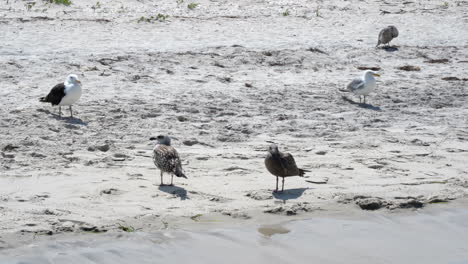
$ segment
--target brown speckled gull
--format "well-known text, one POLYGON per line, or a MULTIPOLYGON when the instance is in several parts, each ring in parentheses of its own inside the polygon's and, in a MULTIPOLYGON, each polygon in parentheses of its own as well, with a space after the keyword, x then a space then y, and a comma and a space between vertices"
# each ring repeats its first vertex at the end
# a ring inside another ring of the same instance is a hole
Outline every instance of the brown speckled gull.
POLYGON ((160 135, 155 138, 151 138, 151 140, 156 139, 158 142, 153 150, 153 159, 154 163, 161 172, 161 184, 159 185, 164 185, 163 180, 163 172, 171 174, 171 185, 173 185, 173 176, 175 175, 179 177, 187 178, 183 172, 181 162, 178 153, 175 148, 171 146, 171 140, 169 136, 160 135))

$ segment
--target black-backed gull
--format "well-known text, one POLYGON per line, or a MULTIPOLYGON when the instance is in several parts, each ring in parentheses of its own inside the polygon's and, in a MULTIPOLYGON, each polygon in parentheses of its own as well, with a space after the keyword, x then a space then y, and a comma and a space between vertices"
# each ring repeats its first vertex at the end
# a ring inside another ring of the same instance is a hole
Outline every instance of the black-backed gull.
POLYGON ((59 83, 53 87, 47 96, 40 98, 40 102, 51 103, 53 106, 58 105, 59 107, 59 116, 61 116, 61 106, 69 106, 70 114, 73 118, 72 109, 72 105, 81 97, 82 93, 81 82, 75 74, 70 74, 63 83, 59 83))

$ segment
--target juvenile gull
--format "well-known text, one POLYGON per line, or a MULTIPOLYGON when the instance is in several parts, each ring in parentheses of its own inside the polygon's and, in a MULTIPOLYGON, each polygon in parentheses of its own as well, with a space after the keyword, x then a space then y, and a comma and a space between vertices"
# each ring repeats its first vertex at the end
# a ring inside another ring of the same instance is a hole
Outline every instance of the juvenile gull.
POLYGON ((347 89, 343 91, 349 91, 359 96, 359 101, 361 104, 361 96, 365 97, 364 98, 364 103, 366 103, 366 97, 369 93, 373 91, 376 86, 376 81, 374 77, 375 76, 380 76, 380 75, 370 70, 366 70, 361 78, 357 78, 352 81, 347 85, 347 89))
POLYGON ((69 106, 70 114, 73 118, 72 109, 72 105, 80 98, 82 93, 81 82, 75 74, 69 74, 66 79, 65 82, 55 85, 51 90, 47 96, 40 98, 40 102, 51 103, 53 106, 58 105, 59 107, 59 116, 61 116, 61 106, 69 106))
POLYGON ((175 175, 178 177, 188 178, 183 173, 180 159, 178 153, 175 148, 171 146, 171 140, 169 136, 160 135, 155 138, 150 138, 150 140, 157 140, 158 143, 155 146, 153 150, 153 159, 154 163, 161 172, 161 186, 164 186, 163 179, 163 173, 171 173, 171 187, 173 184, 173 176, 175 175))
POLYGON ((399 33, 396 27, 394 26, 388 26, 381 30, 378 37, 378 42, 376 46, 377 47, 381 44, 387 44, 387 46, 388 46, 391 40, 397 37, 398 37, 399 33))
POLYGON ((300 169, 297 166, 295 161, 293 157, 290 153, 283 153, 279 151, 276 144, 272 143, 269 147, 268 154, 265 159, 265 165, 268 171, 276 177, 276 191, 278 191, 278 185, 279 177, 282 177, 282 191, 284 191, 284 185, 285 177, 298 176, 303 177, 306 170, 300 169))

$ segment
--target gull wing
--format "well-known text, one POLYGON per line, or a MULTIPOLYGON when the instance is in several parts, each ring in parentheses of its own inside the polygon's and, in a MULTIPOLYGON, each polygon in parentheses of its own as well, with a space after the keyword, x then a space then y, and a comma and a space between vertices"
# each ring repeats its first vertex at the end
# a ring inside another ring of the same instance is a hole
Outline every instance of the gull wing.
POLYGON ((282 155, 280 159, 281 163, 282 166, 286 176, 294 176, 299 175, 299 170, 293 157, 290 153, 282 153, 282 155))
POLYGON ((357 90, 363 89, 365 84, 363 80, 361 79, 354 79, 353 81, 348 84, 347 88, 348 90, 353 92, 357 90))
POLYGON ((49 102, 53 105, 58 105, 61 101, 62 99, 65 95, 65 87, 64 83, 59 83, 53 87, 47 96, 41 98, 40 101, 45 102, 49 102))

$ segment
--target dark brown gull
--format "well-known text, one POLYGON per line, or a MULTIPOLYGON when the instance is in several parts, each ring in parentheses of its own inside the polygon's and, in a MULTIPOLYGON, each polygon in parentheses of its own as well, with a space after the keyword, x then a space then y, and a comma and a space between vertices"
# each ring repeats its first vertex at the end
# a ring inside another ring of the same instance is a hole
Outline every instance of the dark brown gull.
POLYGON ((282 177, 282 191, 284 191, 284 185, 285 177, 289 177, 296 176, 304 177, 306 170, 300 169, 297 166, 295 161, 293 157, 290 153, 283 153, 279 151, 276 144, 272 143, 269 147, 267 156, 265 159, 265 165, 268 171, 276 177, 276 191, 278 191, 278 185, 279 177, 282 177))
POLYGON ((380 45, 381 44, 385 44, 388 46, 392 39, 398 37, 399 33, 396 27, 394 26, 388 26, 381 30, 378 37, 378 42, 376 46, 376 47, 380 45))

